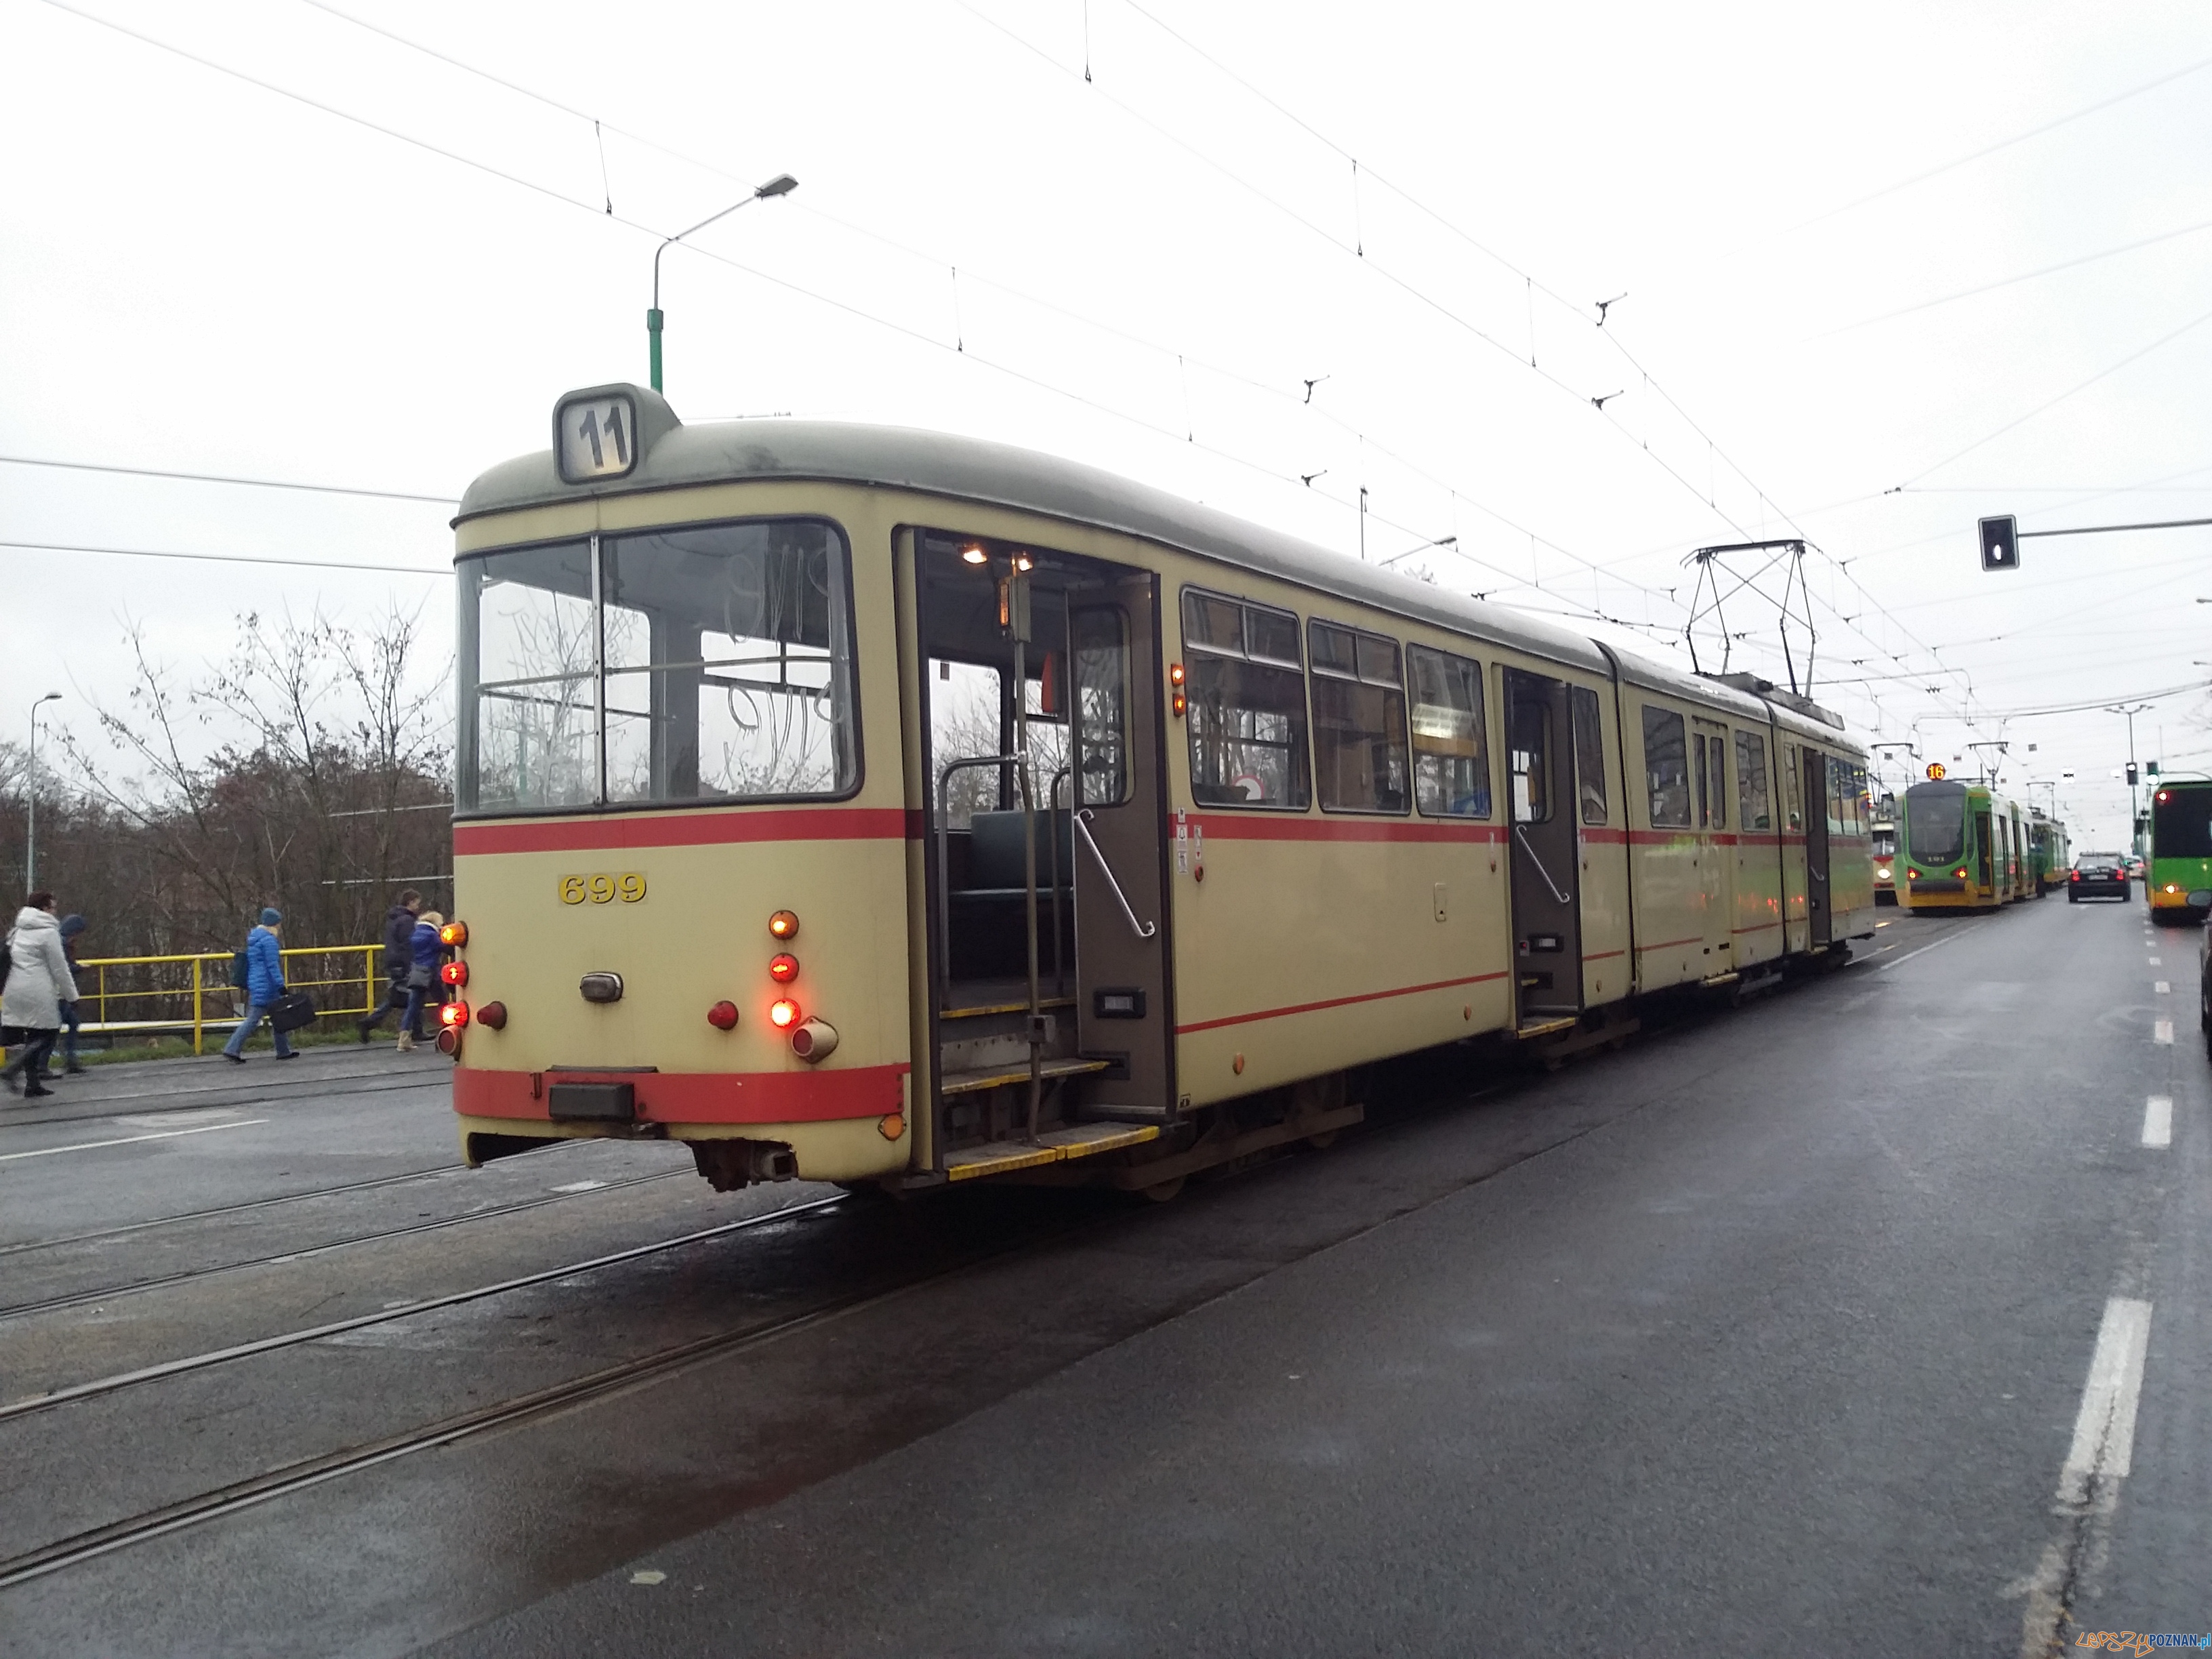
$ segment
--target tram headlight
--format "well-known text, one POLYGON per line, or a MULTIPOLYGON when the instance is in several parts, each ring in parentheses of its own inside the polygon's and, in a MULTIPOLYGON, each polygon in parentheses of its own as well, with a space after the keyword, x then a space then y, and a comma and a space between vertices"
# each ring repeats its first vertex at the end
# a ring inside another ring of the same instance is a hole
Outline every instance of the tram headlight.
POLYGON ((799 975, 799 963, 796 957, 784 951, 772 957, 768 966, 769 976, 779 984, 789 984, 799 975))
POLYGON ((1891 868, 1885 866, 1878 869, 1876 874, 1878 878, 1883 880, 1891 880, 1893 877, 1893 872, 1891 868))
POLYGON ((443 964, 440 970, 441 979, 445 985, 454 987, 464 987, 468 983, 469 968, 465 962, 457 961, 443 964))
POLYGON ((465 947, 469 941, 469 929, 465 922, 457 921, 446 923, 438 930, 441 945, 451 948, 465 947))
POLYGON ((466 1026, 470 1023, 471 1011, 468 1004, 464 1001, 453 1001, 441 1006, 439 1015, 441 1025, 445 1028, 457 1030, 466 1026))
POLYGON ((769 930, 773 937, 780 940, 788 940, 795 938, 799 929, 799 920, 794 913, 787 909, 780 909, 772 915, 769 922, 769 930))
POLYGON ((769 1012, 771 1023, 778 1029, 787 1030, 799 1024, 801 1018, 801 1012, 796 1001, 787 997, 776 1000, 771 1006, 769 1012))

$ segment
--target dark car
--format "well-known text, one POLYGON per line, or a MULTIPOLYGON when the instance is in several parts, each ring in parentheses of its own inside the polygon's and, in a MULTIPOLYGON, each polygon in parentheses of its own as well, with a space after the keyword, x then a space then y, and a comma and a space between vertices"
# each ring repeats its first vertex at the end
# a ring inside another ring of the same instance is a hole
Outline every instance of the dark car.
POLYGON ((2129 897, 2130 880, 2125 857, 2116 853, 2086 852, 2076 857, 2067 888, 2069 903, 2087 896, 2117 897, 2124 901, 2129 897))

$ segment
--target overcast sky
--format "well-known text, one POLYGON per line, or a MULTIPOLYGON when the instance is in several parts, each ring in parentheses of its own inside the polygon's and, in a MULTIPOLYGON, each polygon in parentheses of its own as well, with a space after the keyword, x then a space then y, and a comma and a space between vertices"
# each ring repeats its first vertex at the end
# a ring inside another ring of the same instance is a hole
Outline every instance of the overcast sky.
MULTIPOLYGON (((1870 740, 1915 741, 1923 763, 2008 741, 2007 783, 2049 779, 2082 845, 2124 839, 2125 730, 2118 716, 2023 712, 2167 690, 2212 675, 2207 530, 2028 541, 2019 574, 1981 574, 1973 521, 2008 511, 2027 529, 2212 515, 2212 13, 2198 6, 1515 7, 1140 0, 906 0, 898 5, 630 5, 0 0, 9 183, 0 275, 0 455, 454 496, 486 465, 539 447, 562 390, 647 374, 643 324, 654 243, 787 170, 800 190, 735 214, 665 260, 668 396, 685 420, 785 412, 957 429, 1081 459, 1357 554, 1384 558, 1437 537, 1459 544, 1402 562, 1685 666, 1686 554, 1702 544, 1802 533, 1818 645, 1814 690, 1870 740)), ((224 649, 240 611, 426 610, 450 650, 450 505, 0 465, 0 541, 386 564, 425 575, 168 561, 14 547, 0 734, 21 741, 33 696, 79 729, 127 690, 126 626, 186 668, 224 649)), ((2138 753, 2212 771, 2204 696, 2167 696, 2136 720, 2138 753)), ((1783 678, 1774 607, 1739 593, 1726 611, 1736 665, 1783 678)))

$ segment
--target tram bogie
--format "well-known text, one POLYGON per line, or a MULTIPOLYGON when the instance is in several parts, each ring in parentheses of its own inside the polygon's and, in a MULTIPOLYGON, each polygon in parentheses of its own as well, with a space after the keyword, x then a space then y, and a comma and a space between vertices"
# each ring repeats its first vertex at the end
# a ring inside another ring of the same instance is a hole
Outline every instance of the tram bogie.
POLYGON ((993 1177, 1157 1188, 1358 1121, 1341 1080, 1367 1063, 1481 1035, 1563 1048, 1632 1030, 1635 998, 1675 985, 1735 986, 1871 933, 1874 896, 1863 753, 1830 715, 1761 681, 1702 679, 1633 659, 1547 624, 1389 575, 1071 464, 947 436, 792 421, 685 428, 653 392, 617 386, 572 395, 556 411, 643 434, 642 452, 526 456, 480 478, 460 514, 462 718, 455 871, 471 998, 489 1016, 453 1030, 456 1105, 471 1161, 562 1135, 682 1139, 718 1188, 787 1178, 926 1186, 993 1177))

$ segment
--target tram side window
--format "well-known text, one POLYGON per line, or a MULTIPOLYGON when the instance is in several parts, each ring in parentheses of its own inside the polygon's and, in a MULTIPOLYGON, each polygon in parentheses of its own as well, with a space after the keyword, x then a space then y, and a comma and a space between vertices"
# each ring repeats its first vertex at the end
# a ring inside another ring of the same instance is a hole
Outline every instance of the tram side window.
POLYGON ((1804 829, 1802 799, 1801 750, 1796 744, 1785 744, 1784 747, 1783 780, 1784 801, 1786 805, 1788 830, 1795 833, 1804 829))
POLYGON ((1608 816, 1601 708, 1597 693, 1590 688, 1570 686, 1570 708, 1577 775, 1580 819, 1584 825, 1604 824, 1608 816))
POLYGON ((1765 738, 1759 734, 1739 730, 1735 735, 1739 804, 1739 830, 1769 830, 1772 828, 1765 738))
POLYGON ((1387 638, 1314 620, 1310 625, 1315 766, 1322 810, 1401 813, 1408 810, 1406 708, 1399 646, 1387 638))
POLYGON ((1417 805, 1423 815, 1489 818, 1492 811, 1491 779, 1487 759, 1481 669, 1474 660, 1417 644, 1406 649, 1412 702, 1412 736, 1417 805))
POLYGON ((1855 833, 1851 821, 1849 769, 1847 763, 1837 757, 1825 757, 1826 769, 1826 823, 1831 836, 1844 836, 1855 833))
POLYGON ((1187 694, 1193 798, 1198 804, 1304 810, 1311 799, 1304 678, 1296 615, 1186 587, 1182 599, 1184 643, 1188 661, 1187 694))
POLYGON ((1692 821, 1686 727, 1682 714, 1647 705, 1642 710, 1645 766, 1648 781, 1650 822, 1654 827, 1690 828, 1692 821))

